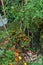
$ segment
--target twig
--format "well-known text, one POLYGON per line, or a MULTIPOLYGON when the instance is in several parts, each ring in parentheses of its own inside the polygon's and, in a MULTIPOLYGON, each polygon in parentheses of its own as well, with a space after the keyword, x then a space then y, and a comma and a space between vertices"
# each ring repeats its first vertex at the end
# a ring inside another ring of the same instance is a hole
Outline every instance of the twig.
POLYGON ((12 43, 10 37, 10 36, 4 23, 1 15, 0 14, 0 19, 2 23, 6 33, 8 38, 10 42, 11 43, 12 43))

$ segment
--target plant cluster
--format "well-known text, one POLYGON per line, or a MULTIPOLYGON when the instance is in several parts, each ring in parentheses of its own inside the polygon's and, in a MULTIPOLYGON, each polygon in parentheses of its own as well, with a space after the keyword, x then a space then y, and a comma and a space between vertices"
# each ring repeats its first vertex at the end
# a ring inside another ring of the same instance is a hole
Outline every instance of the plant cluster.
MULTIPOLYGON (((41 61, 43 60, 39 60, 38 63, 37 62, 36 60, 35 63, 33 61, 33 57, 35 54, 35 59, 37 60, 37 54, 35 52, 37 52, 38 53, 42 50, 43 50, 43 39, 42 41, 43 37, 43 33, 42 35, 43 31, 43 0, 6 0, 8 1, 4 0, 4 2, 5 6, 3 8, 2 6, 2 11, 3 9, 6 13, 6 16, 8 20, 8 24, 6 25, 7 29, 7 31, 11 31, 8 35, 9 35, 7 39, 7 35, 6 36, 5 38, 4 36, 4 41, 8 41, 6 45, 5 44, 5 49, 0 49, 0 65, 30 65, 28 64, 32 65, 36 64, 37 65, 37 64, 41 65, 42 65, 42 62, 39 64, 39 61, 41 61), (7 28, 7 25, 10 25, 10 30, 9 28, 8 30, 9 26, 7 28), (16 29, 12 31, 11 30, 12 27, 13 27, 14 28, 12 29, 16 29), (14 24, 12 25, 12 23, 14 24), (35 51, 33 52, 31 51, 35 51), (14 25, 14 27, 13 26, 13 25, 14 25)), ((43 51, 42 52, 43 55, 43 51)))

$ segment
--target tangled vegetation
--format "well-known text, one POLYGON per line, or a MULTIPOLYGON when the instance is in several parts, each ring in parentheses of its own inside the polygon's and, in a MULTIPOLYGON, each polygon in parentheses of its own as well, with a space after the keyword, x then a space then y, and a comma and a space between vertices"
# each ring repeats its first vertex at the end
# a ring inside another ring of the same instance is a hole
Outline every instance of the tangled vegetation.
MULTIPOLYGON (((2 21, 3 25, 4 26, 0 27, 0 65, 43 65, 43 0, 4 0, 4 6, 1 5, 0 12, 1 16, 0 17, 0 21, 2 21), (8 21, 6 25, 4 24, 3 19, 3 18, 7 18, 8 21), (4 12, 4 16, 3 14, 4 12)), ((2 1, 1 2, 2 4, 2 1)))

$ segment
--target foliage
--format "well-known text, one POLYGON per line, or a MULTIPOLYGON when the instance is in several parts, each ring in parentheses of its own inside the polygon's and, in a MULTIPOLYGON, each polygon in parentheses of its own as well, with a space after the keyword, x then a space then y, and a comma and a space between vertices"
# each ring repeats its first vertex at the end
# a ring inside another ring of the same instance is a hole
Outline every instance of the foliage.
MULTIPOLYGON (((6 50, 6 52, 5 49, 1 56, 3 57, 0 57, 0 64, 3 65, 8 65, 13 64, 11 65, 15 64, 14 65, 16 64, 15 61, 15 56, 14 54, 13 56, 14 52, 10 50, 6 50)), ((42 63, 43 59, 43 57, 41 57, 43 56, 39 57, 39 59, 35 61, 30 63, 29 61, 28 64, 29 65, 42 65, 43 61, 42 63)), ((19 64, 23 65, 21 64, 27 64, 27 63, 22 61, 22 57, 20 60, 19 58, 19 63, 18 64, 21 65, 19 64)), ((1 51, 3 51, 2 49, 1 51)), ((20 55, 19 57, 21 57, 20 55)))
MULTIPOLYGON (((31 27, 31 30, 33 28, 33 31, 35 26, 33 23, 38 23, 38 22, 41 22, 42 17, 43 18, 43 4, 42 3, 43 3, 43 1, 42 0, 38 0, 38 1, 35 0, 36 1, 32 0, 30 2, 27 2, 27 4, 24 4, 25 5, 19 6, 20 3, 18 0, 16 2, 15 1, 13 2, 12 0, 10 1, 8 0, 8 2, 6 2, 5 10, 6 10, 7 16, 10 19, 11 19, 10 21, 14 21, 15 22, 17 21, 17 22, 23 21, 24 27, 28 26, 27 27, 31 27), (14 3, 15 2, 15 3, 14 3), (39 3, 40 2, 40 3, 39 3), (34 3, 34 4, 33 3, 34 3), (9 4, 9 5, 8 5, 9 4), (37 18, 37 19, 36 19, 37 18), (39 19, 40 18, 40 19, 39 19), (31 25, 30 25, 31 24, 31 25)), ((22 2, 21 2, 22 3, 22 2)))
MULTIPOLYGON (((38 59, 38 62, 37 60, 34 62, 29 63, 31 62, 27 63, 29 62, 26 63, 26 61, 25 64, 24 62, 24 60, 21 59, 21 61, 19 58, 19 54, 21 56, 21 55, 20 52, 21 54, 23 49, 27 50, 33 50, 34 52, 34 48, 38 53, 40 49, 36 49, 40 46, 37 46, 38 44, 41 46, 41 49, 43 49, 43 33, 42 35, 43 31, 43 20, 42 22, 43 18, 43 0, 21 0, 23 1, 19 0, 6 0, 8 1, 4 0, 5 5, 4 9, 2 6, 2 10, 5 10, 6 12, 6 16, 8 19, 8 24, 6 26, 9 33, 12 44, 12 48, 10 45, 9 40, 7 40, 9 42, 5 45, 5 49, 3 51, 1 48, 0 53, 0 65, 14 65, 12 64, 16 65, 16 63, 20 65, 23 65, 23 62, 25 65, 27 64, 30 65, 42 65, 42 62, 43 58, 42 57, 38 59), (30 31, 32 35, 30 36, 26 36, 25 31, 26 28, 30 30, 27 31, 30 31), (29 44, 31 44, 32 42, 32 48, 31 49, 29 48, 29 44), (39 39, 40 41, 40 45, 39 43, 39 39), (14 45, 15 48, 13 48, 14 45), (20 62, 18 63, 19 60, 20 62)), ((5 36, 5 32, 2 32, 0 36, 0 38, 4 36, 5 36)), ((7 39, 6 36, 5 38, 4 41, 7 41, 5 39, 7 39)), ((21 58, 23 57, 20 57, 21 58)))

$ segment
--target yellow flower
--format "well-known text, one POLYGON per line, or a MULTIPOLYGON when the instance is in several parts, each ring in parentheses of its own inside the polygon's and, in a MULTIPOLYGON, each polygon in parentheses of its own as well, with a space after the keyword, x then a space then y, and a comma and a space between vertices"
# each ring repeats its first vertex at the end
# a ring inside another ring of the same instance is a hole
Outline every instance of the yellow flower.
POLYGON ((23 65, 27 65, 27 63, 25 61, 23 65))
POLYGON ((24 46, 22 43, 21 47, 23 48, 24 46))
POLYGON ((19 56, 19 60, 23 59, 21 58, 23 57, 19 56))
POLYGON ((9 63, 9 65, 14 65, 11 63, 9 63))

